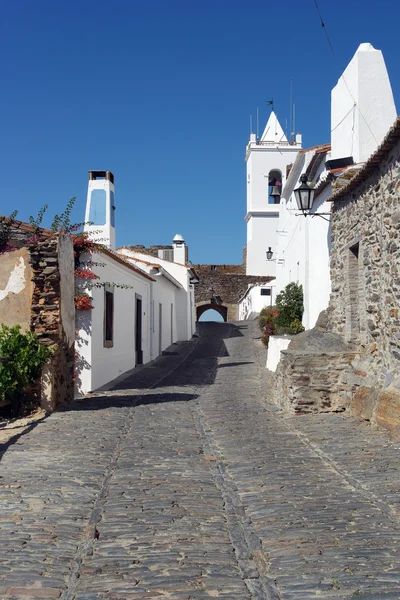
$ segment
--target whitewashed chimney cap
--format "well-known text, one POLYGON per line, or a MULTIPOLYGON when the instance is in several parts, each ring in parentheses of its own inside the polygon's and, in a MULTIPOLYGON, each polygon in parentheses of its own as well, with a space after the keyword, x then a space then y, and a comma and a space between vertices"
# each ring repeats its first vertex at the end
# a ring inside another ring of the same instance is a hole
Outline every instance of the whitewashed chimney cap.
POLYGON ((173 239, 173 243, 184 243, 184 239, 182 235, 177 233, 173 239))

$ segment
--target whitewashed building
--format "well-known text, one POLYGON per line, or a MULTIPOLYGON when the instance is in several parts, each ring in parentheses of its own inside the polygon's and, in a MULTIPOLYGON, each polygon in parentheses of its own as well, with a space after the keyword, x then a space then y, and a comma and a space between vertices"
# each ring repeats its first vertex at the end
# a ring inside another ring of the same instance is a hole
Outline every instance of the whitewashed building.
POLYGON ((103 243, 104 251, 88 256, 92 263, 90 270, 99 277, 100 286, 86 290, 91 299, 92 310, 76 310, 76 394, 80 395, 100 388, 138 365, 152 361, 174 342, 190 340, 195 330, 194 291, 193 281, 195 274, 191 268, 185 265, 185 243, 182 236, 174 236, 173 257, 177 262, 158 259, 123 248, 115 251, 115 222, 114 177, 110 171, 90 171, 86 212, 86 230, 91 240, 103 243))
POLYGON ((186 245, 181 234, 176 234, 173 243, 173 261, 154 256, 126 247, 118 248, 118 254, 132 264, 145 270, 154 277, 159 285, 154 286, 151 308, 153 331, 156 341, 152 348, 153 358, 159 354, 161 350, 168 346, 171 342, 172 330, 174 331, 175 340, 184 341, 190 339, 195 331, 196 325, 196 317, 194 291, 195 272, 191 267, 185 264, 186 245), (166 290, 167 285, 174 288, 174 299, 167 301, 161 290, 166 290))
POLYGON ((278 231, 275 259, 276 269, 276 293, 280 291, 289 283, 294 281, 303 285, 304 305, 303 325, 308 329, 314 326, 320 312, 327 308, 331 289, 329 256, 330 252, 330 204, 328 200, 334 187, 353 174, 379 145, 396 118, 396 110, 389 79, 382 53, 366 42, 360 45, 332 92, 331 103, 331 143, 299 151, 283 188, 279 210, 278 231), (314 202, 309 216, 303 216, 298 208, 292 191, 299 186, 299 179, 304 172, 307 176, 308 182, 315 187, 314 202))
POLYGON ((273 306, 273 292, 274 288, 271 281, 271 283, 259 284, 251 284, 239 302, 238 316, 239 320, 246 320, 250 318, 254 318, 265 306, 273 306))
POLYGON ((246 268, 246 274, 258 276, 275 276, 275 262, 266 262, 266 253, 270 247, 275 252, 278 235, 279 204, 282 191, 287 179, 287 165, 293 163, 301 147, 301 137, 299 133, 294 140, 288 140, 278 120, 276 114, 272 111, 261 138, 257 139, 256 134, 252 133, 246 149, 247 211, 245 219, 247 223, 246 268))

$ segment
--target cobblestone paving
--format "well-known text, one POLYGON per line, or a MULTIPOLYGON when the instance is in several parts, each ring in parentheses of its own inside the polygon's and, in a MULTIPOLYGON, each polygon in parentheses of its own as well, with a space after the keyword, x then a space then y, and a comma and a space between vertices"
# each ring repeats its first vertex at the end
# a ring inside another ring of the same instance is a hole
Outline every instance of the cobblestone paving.
POLYGON ((400 599, 399 524, 400 508, 399 449, 381 433, 342 415, 284 417, 268 400, 268 378, 263 365, 266 353, 260 348, 255 323, 203 325, 200 339, 177 347, 176 351, 120 381, 115 388, 79 402, 39 423, 6 450, 1 461, 0 530, 0 599, 116 600, 229 598, 233 600, 374 599, 400 599))

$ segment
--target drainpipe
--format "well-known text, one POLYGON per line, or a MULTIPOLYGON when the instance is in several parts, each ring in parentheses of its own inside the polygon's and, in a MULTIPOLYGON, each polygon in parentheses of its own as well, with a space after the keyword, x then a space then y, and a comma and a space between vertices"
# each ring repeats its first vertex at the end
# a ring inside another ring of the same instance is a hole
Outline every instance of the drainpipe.
POLYGON ((154 323, 154 310, 153 291, 153 287, 155 284, 154 282, 150 282, 150 316, 149 320, 150 326, 150 360, 153 360, 153 343, 154 323))
POLYGON ((304 308, 303 325, 307 331, 310 325, 310 313, 309 309, 310 297, 310 287, 309 274, 310 270, 309 263, 309 219, 305 217, 305 270, 304 291, 303 290, 304 297, 304 308))

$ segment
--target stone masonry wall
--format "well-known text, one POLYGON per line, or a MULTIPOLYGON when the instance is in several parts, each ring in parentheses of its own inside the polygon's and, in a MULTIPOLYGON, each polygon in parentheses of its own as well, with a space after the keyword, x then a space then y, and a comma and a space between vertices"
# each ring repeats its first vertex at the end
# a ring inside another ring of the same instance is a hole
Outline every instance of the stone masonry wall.
POLYGON ((386 427, 393 433, 400 436, 400 316, 399 312, 400 296, 400 142, 398 142, 371 176, 345 196, 334 201, 332 222, 331 267, 332 290, 329 311, 328 330, 339 334, 347 341, 355 344, 364 352, 363 367, 366 377, 374 379, 374 385, 365 385, 356 394, 351 406, 351 411, 364 419, 367 412, 371 421, 386 427))
POLYGON ((254 283, 268 283, 272 277, 248 276, 244 274, 242 265, 193 265, 199 278, 200 282, 195 288, 195 301, 196 307, 201 306, 211 301, 212 295, 221 304, 228 308, 228 321, 234 320, 238 320, 238 302, 247 290, 249 284, 254 283))
POLYGON ((74 265, 72 241, 67 235, 51 236, 51 232, 40 230, 40 242, 33 243, 34 228, 24 223, 18 223, 12 228, 11 243, 16 249, 0 255, 0 323, 5 323, 10 326, 20 324, 23 331, 29 329, 37 335, 40 342, 53 348, 53 355, 44 369, 40 389, 37 385, 34 391, 41 397, 41 405, 49 412, 53 411, 57 404, 73 401, 74 357, 75 317, 74 296, 74 265), (25 245, 30 237, 32 244, 25 245))
POLYGON ((278 402, 281 408, 290 413, 301 414, 327 412, 340 412, 346 410, 355 391, 354 384, 348 380, 349 365, 357 356, 355 352, 340 353, 336 352, 328 353, 293 353, 285 351, 281 353, 281 359, 276 374, 276 382, 278 402))
POLYGON ((43 407, 49 412, 53 411, 58 404, 63 404, 73 400, 74 386, 74 283, 73 270, 74 266, 72 242, 68 236, 58 236, 38 243, 30 249, 30 256, 33 275, 32 281, 34 286, 32 302, 31 329, 38 337, 40 342, 53 348, 53 354, 48 364, 43 371, 41 401, 43 407))

